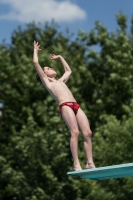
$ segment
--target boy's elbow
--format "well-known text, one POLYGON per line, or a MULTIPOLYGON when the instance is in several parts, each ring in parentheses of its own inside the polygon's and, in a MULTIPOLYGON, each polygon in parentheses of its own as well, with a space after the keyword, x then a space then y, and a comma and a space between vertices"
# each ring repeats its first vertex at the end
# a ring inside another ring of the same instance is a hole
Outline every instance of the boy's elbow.
POLYGON ((72 71, 70 70, 69 72, 71 76, 72 72, 72 71))
POLYGON ((33 59, 33 63, 38 63, 38 61, 34 60, 33 59))
POLYGON ((70 70, 65 73, 70 76, 72 72, 71 70, 70 70))

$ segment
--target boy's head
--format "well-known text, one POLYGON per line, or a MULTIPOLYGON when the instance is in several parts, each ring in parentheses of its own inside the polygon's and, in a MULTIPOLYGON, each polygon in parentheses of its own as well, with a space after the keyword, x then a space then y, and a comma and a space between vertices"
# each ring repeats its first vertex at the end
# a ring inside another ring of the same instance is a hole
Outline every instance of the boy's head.
POLYGON ((52 68, 45 66, 43 69, 43 70, 47 77, 48 76, 50 78, 55 78, 57 74, 55 70, 52 68))
MULTIPOLYGON (((43 69, 43 70, 47 77, 51 78, 55 78, 57 74, 55 70, 52 68, 45 66, 43 69)), ((36 76, 37 81, 41 83, 41 80, 38 74, 36 76)))

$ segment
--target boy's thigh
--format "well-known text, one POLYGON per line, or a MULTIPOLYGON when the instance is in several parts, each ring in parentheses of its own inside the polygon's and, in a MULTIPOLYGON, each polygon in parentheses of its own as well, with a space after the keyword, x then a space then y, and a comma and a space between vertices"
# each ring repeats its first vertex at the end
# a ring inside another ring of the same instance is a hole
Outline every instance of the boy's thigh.
POLYGON ((80 126, 81 131, 88 130, 90 130, 90 126, 89 121, 86 115, 81 108, 79 108, 76 116, 77 121, 79 128, 80 126))
POLYGON ((62 109, 62 117, 64 120, 66 124, 70 130, 71 131, 78 131, 78 125, 77 120, 73 111, 69 106, 63 106, 62 109))

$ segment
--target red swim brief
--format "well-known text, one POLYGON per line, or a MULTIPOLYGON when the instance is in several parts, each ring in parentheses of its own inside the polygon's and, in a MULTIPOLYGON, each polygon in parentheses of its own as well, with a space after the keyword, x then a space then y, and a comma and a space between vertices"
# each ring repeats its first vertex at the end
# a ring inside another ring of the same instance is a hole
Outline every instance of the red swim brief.
POLYGON ((78 103, 76 102, 66 102, 62 103, 59 107, 59 111, 61 115, 62 109, 63 106, 68 106, 74 111, 75 115, 76 115, 79 108, 80 107, 78 103))

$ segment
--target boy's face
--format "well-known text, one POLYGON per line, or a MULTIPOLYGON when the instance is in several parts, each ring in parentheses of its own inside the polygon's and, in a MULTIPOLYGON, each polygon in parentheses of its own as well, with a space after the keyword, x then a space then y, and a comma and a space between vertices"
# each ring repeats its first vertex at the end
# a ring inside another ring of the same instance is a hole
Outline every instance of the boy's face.
POLYGON ((51 78, 52 78, 56 77, 56 73, 57 74, 55 70, 52 68, 46 66, 45 68, 44 66, 44 70, 43 70, 46 75, 51 78))

